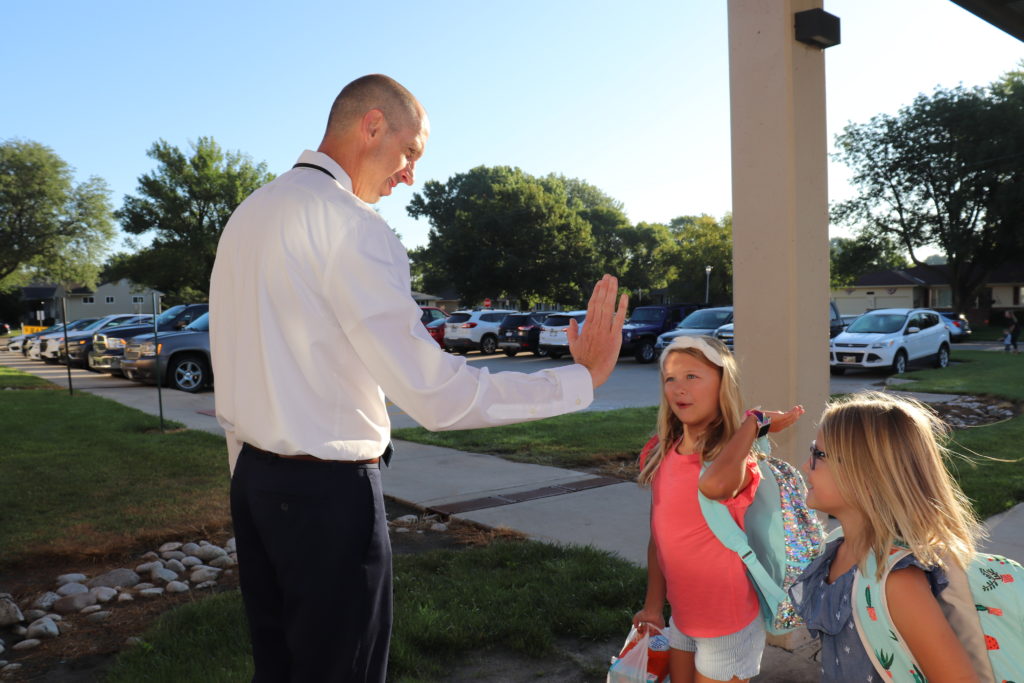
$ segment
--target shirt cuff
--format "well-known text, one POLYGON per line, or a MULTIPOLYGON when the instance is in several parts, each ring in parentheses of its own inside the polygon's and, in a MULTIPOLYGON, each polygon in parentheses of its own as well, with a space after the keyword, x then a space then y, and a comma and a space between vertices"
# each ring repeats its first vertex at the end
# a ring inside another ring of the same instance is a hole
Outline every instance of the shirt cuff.
POLYGON ((593 401, 594 395, 593 380, 589 371, 582 365, 576 363, 552 371, 559 373, 564 386, 564 398, 570 405, 570 409, 581 410, 589 406, 593 401))

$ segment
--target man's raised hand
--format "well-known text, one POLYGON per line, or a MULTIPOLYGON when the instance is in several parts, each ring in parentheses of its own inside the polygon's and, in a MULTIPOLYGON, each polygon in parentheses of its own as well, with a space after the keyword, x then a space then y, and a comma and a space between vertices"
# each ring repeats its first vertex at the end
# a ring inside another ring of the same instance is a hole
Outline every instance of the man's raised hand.
POLYGON ((622 328, 625 320, 629 297, 625 293, 617 297, 618 287, 617 278, 606 274, 595 286, 588 305, 584 328, 581 333, 576 320, 571 320, 567 333, 570 352, 576 363, 583 365, 590 372, 595 389, 606 381, 614 368, 617 361, 622 341, 622 328))

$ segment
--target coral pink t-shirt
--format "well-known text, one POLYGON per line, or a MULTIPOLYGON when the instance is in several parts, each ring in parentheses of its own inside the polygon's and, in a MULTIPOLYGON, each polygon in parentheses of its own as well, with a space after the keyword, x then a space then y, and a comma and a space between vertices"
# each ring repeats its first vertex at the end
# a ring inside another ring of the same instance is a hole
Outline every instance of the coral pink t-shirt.
MULTIPOLYGON (((739 555, 722 545, 705 521, 698 502, 697 492, 702 463, 701 454, 680 454, 673 448, 660 462, 652 483, 652 504, 651 533, 656 543, 659 564, 667 584, 667 595, 676 627, 690 637, 699 638, 729 635, 747 627, 759 613, 759 600, 739 555)), ((738 525, 743 529, 745 513, 752 501, 760 480, 760 471, 754 458, 749 456, 746 464, 751 476, 748 485, 733 498, 723 502, 738 525)), ((656 441, 652 439, 641 454, 641 466, 656 441)))

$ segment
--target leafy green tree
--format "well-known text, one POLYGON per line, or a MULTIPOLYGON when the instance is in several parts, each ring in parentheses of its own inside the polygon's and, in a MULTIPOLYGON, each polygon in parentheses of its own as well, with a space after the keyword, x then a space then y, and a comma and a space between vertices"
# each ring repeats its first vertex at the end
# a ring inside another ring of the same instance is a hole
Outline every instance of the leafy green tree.
POLYGON ((79 184, 73 183, 73 170, 50 148, 33 141, 9 140, 0 144, 0 245, 0 290, 10 289, 34 279, 95 286, 105 252, 115 235, 107 186, 102 179, 94 176, 79 184))
POLYGON ((425 287, 438 286, 434 278, 445 277, 464 301, 478 301, 486 297, 516 299, 531 302, 550 300, 576 305, 585 302, 597 272, 595 246, 590 224, 570 205, 570 195, 564 183, 534 177, 517 168, 479 166, 465 173, 453 175, 447 182, 427 181, 421 193, 415 194, 407 209, 410 216, 427 218, 431 225, 427 248, 413 252, 413 270, 421 274, 425 287))
POLYGON ((670 221, 669 230, 677 246, 676 266, 673 279, 668 286, 668 292, 674 302, 703 302, 707 291, 709 303, 721 305, 731 304, 732 298, 732 214, 726 214, 720 221, 703 213, 698 216, 681 216, 670 221), (713 266, 709 278, 705 270, 708 265, 713 266))
POLYGON ((895 115, 880 114, 864 124, 849 124, 837 138, 837 157, 853 170, 853 182, 860 196, 833 207, 833 221, 859 227, 860 234, 869 238, 882 237, 897 241, 915 264, 932 268, 916 254, 922 247, 935 246, 946 256, 954 309, 962 312, 983 287, 994 269, 1024 252, 1024 232, 1021 228, 1021 207, 1024 202, 1024 180, 1021 161, 1024 156, 1024 99, 1019 76, 1010 76, 989 90, 978 88, 937 89, 932 95, 921 95, 895 115))
POLYGON ((192 146, 190 155, 163 140, 155 142, 146 154, 158 162, 157 169, 140 177, 136 196, 127 196, 116 214, 126 232, 133 235, 153 234, 152 244, 134 254, 118 256, 110 265, 111 273, 165 291, 168 302, 206 298, 220 234, 234 209, 253 191, 273 179, 264 163, 255 164, 250 157, 238 152, 226 152, 210 137, 200 137, 192 146))
POLYGON ((891 237, 862 235, 855 238, 838 237, 830 239, 830 281, 833 288, 846 287, 852 285, 859 276, 869 272, 886 269, 905 268, 910 265, 897 244, 891 237))
POLYGON ((634 293, 632 303, 639 306, 647 302, 646 298, 652 290, 665 288, 675 279, 680 259, 680 249, 672 233, 666 225, 641 222, 635 226, 623 228, 619 231, 617 242, 614 248, 620 249, 620 285, 634 293))

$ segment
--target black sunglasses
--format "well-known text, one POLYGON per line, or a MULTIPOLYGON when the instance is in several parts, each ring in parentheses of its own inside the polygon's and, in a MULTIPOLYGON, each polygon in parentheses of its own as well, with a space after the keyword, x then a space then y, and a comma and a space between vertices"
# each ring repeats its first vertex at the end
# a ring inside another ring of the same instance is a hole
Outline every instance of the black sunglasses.
POLYGON ((810 448, 810 453, 811 457, 810 464, 810 468, 812 471, 815 469, 817 461, 821 459, 825 459, 827 456, 825 452, 817 448, 816 441, 812 441, 810 448))

